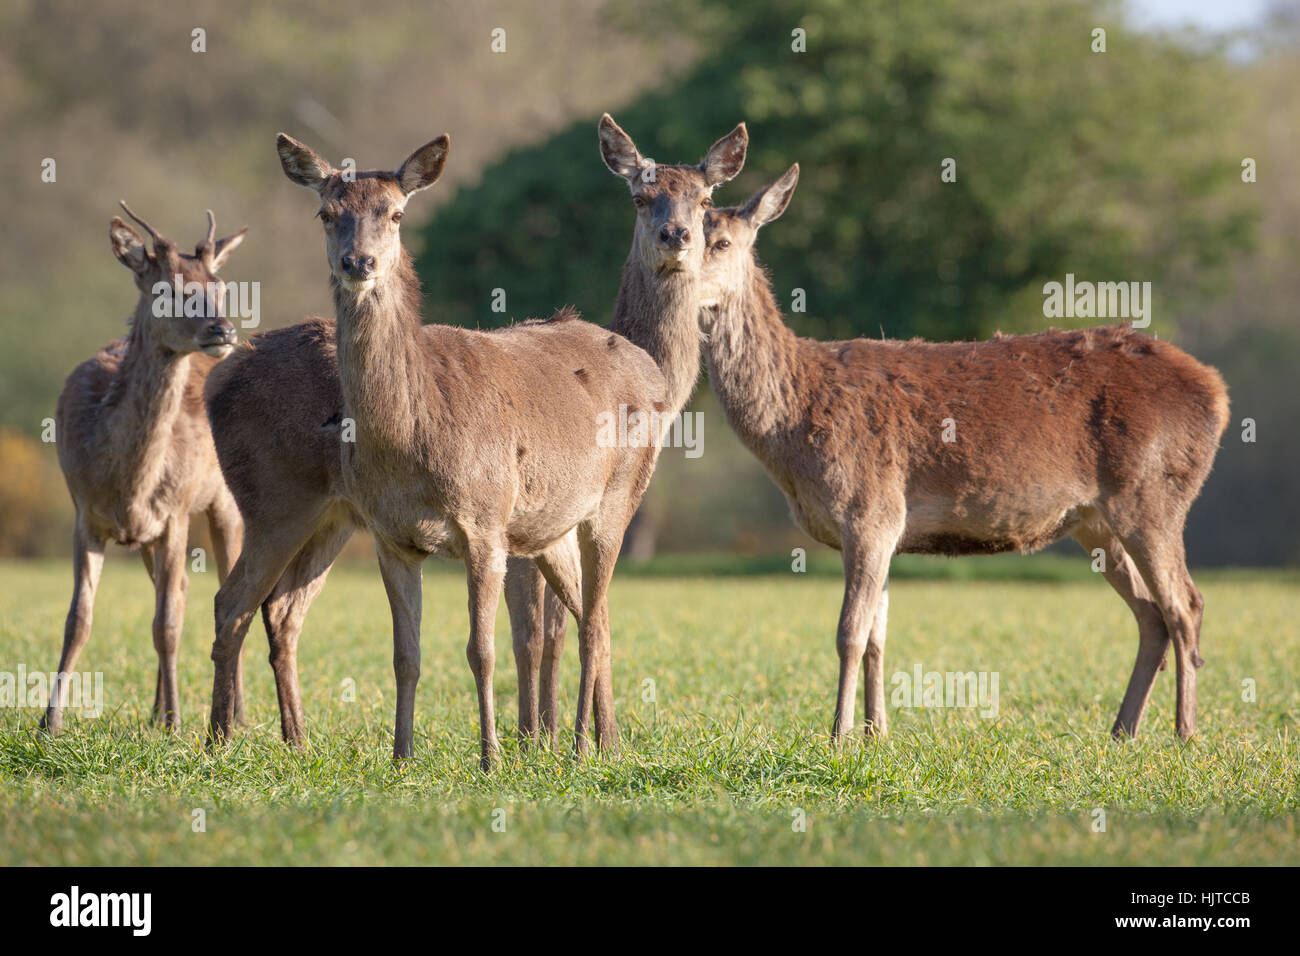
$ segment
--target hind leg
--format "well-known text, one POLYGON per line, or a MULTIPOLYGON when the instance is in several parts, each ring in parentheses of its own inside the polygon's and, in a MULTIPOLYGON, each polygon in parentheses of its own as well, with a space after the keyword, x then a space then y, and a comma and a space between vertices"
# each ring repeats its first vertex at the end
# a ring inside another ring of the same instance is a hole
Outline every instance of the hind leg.
MULTIPOLYGON (((566 636, 567 616, 571 612, 580 623, 582 614, 582 598, 580 556, 575 532, 569 532, 536 560, 547 582, 544 611, 544 635, 540 679, 540 717, 544 739, 553 743, 557 739, 559 714, 558 697, 559 669, 566 636)), ((603 692, 605 677, 598 677, 598 689, 603 692)), ((598 725, 603 716, 597 712, 598 725)))
POLYGON ((521 741, 533 741, 537 736, 539 724, 538 705, 538 679, 541 668, 544 642, 546 586, 544 578, 533 559, 509 558, 505 580, 505 595, 510 621, 517 673, 519 702, 518 730, 521 741))
POLYGON ((262 614, 270 648, 270 662, 275 676, 281 720, 282 735, 285 742, 297 746, 305 742, 306 734, 297 666, 297 647, 306 614, 323 587, 333 562, 354 531, 351 521, 335 516, 321 524, 293 559, 262 606, 262 614))
POLYGON ((95 536, 79 514, 74 535, 74 591, 65 623, 64 638, 55 687, 51 688, 47 710, 41 722, 41 729, 54 734, 62 729, 63 711, 68 699, 69 680, 63 676, 72 672, 79 656, 89 639, 91 630, 94 600, 104 561, 104 542, 95 536))
POLYGON ((246 521, 244 548, 218 592, 214 604, 216 635, 211 655, 214 663, 213 699, 209 733, 211 740, 219 741, 230 737, 235 715, 236 668, 248 628, 259 607, 270 595, 289 564, 311 536, 324 516, 318 511, 304 511, 296 514, 284 513, 246 521))
MULTIPOLYGON (((1199 629, 1203 608, 1203 601, 1186 568, 1182 531, 1185 513, 1158 520, 1135 521, 1127 526, 1124 521, 1107 516, 1139 572, 1163 618, 1173 649, 1176 668, 1176 733, 1185 741, 1196 734, 1196 670, 1203 662, 1199 654, 1199 629)), ((1148 509, 1137 513, 1158 516, 1158 511, 1148 509)))
POLYGON ((1102 574, 1129 607, 1138 623, 1139 646, 1132 674, 1111 732, 1116 738, 1135 737, 1148 704, 1157 672, 1163 668, 1169 637, 1162 612, 1155 602, 1135 564, 1114 532, 1098 513, 1089 518, 1075 530, 1073 536, 1089 554, 1100 548, 1104 554, 1105 568, 1102 574))

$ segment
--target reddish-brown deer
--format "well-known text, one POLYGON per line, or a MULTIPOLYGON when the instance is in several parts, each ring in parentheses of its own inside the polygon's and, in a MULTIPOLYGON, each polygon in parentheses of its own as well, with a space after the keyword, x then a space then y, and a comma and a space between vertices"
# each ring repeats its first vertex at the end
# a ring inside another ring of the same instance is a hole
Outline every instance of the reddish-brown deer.
MULTIPOLYGON (((342 441, 342 496, 375 537, 394 622, 394 666, 398 688, 394 756, 412 754, 414 694, 419 677, 420 565, 432 553, 466 561, 472 628, 467 653, 478 691, 482 766, 489 769, 497 746, 492 688, 494 618, 508 555, 537 558, 550 581, 549 550, 576 528, 581 562, 580 687, 575 746, 585 752, 597 674, 609 667, 607 589, 622 536, 654 469, 658 446, 612 447, 596 440, 601 413, 663 411, 667 390, 663 376, 643 350, 565 310, 546 322, 528 322, 491 333, 421 323, 419 287, 409 255, 400 242, 399 224, 409 196, 434 184, 445 164, 449 138, 441 136, 413 153, 398 170, 343 175, 307 147, 281 134, 277 145, 286 176, 318 194, 338 320, 337 355, 345 418, 355 424, 355 442, 342 441)), ((297 540, 277 549, 249 549, 218 596, 212 731, 218 739, 230 731, 233 665, 252 614, 271 592, 305 542, 297 540)), ((566 581, 551 581, 563 593, 566 581)))
POLYGON ((970 554, 1036 550, 1066 535, 1104 554, 1106 578, 1132 609, 1139 627, 1138 657, 1112 732, 1118 737, 1135 735, 1171 639, 1177 671, 1176 733, 1187 740, 1196 730, 1195 691, 1203 601, 1185 566, 1183 536, 1185 518, 1209 471, 1229 416, 1226 389, 1219 374, 1177 348, 1124 327, 1045 332, 960 343, 870 340, 822 342, 797 337, 785 324, 770 283, 753 254, 757 231, 783 213, 798 181, 797 165, 742 206, 711 211, 707 218, 704 327, 710 381, 734 430, 786 495, 796 522, 814 538, 842 552, 846 585, 837 635, 840 669, 834 737, 851 731, 858 669, 864 658, 867 733, 886 731, 884 660, 886 579, 893 553, 970 554))
MULTIPOLYGON (((209 414, 223 471, 244 515, 249 553, 280 552, 303 542, 262 606, 280 702, 284 740, 299 744, 306 736, 296 665, 297 645, 305 615, 339 550, 363 520, 347 502, 342 479, 340 426, 344 416, 333 321, 314 319, 301 325, 257 335, 212 374, 208 387, 209 414), (280 449, 283 454, 266 455, 266 447, 280 449)), ((639 194, 636 233, 611 327, 651 354, 669 382, 669 411, 675 413, 687 402, 699 373, 698 272, 702 249, 703 217, 708 190, 740 172, 747 140, 743 124, 714 144, 700 166, 664 167, 668 175, 656 184, 646 174, 649 164, 607 114, 599 126, 603 151, 617 157, 618 171, 638 170, 628 181, 639 194), (657 235, 671 224, 673 234, 660 243, 657 235)), ((505 584, 519 679, 519 726, 526 740, 536 735, 540 721, 553 740, 557 725, 558 663, 564 640, 566 608, 531 559, 509 558, 505 584)), ((551 548, 551 574, 566 581, 572 606, 580 610, 579 560, 575 535, 569 535, 551 548)), ((614 746, 617 734, 607 682, 598 674, 596 688, 596 736, 600 746, 614 746)))
MULTIPOLYGON (((57 405, 55 434, 59 460, 75 507, 74 592, 66 623, 59 673, 70 674, 90 636, 94 600, 108 540, 140 550, 157 592, 152 638, 159 657, 153 719, 173 729, 180 719, 176 659, 185 608, 187 537, 192 513, 205 512, 210 525, 218 573, 222 580, 240 551, 241 523, 237 507, 222 479, 202 401, 203 384, 213 366, 233 348, 236 330, 221 314, 224 286, 216 275, 247 230, 217 241, 212 213, 208 211, 208 233, 191 257, 121 204, 154 241, 151 252, 135 229, 114 216, 109 231, 113 253, 133 274, 139 295, 128 334, 76 368, 68 378, 57 405), (187 288, 195 306, 185 309, 187 288)), ((53 733, 60 729, 69 685, 60 678, 41 725, 53 733)))

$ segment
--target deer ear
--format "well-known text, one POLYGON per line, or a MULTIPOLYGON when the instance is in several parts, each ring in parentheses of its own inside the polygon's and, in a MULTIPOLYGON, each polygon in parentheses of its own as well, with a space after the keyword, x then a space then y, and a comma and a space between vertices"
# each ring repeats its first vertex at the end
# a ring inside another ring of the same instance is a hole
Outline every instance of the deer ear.
POLYGON ((277 136, 276 145, 282 167, 287 177, 293 182, 319 192, 324 183, 334 172, 331 165, 310 148, 285 134, 280 132, 277 136))
POLYGON ((712 146, 701 163, 700 168, 710 186, 717 186, 734 178, 743 169, 748 143, 748 135, 746 125, 742 122, 712 146))
POLYGON ((116 258, 138 276, 143 275, 149 265, 149 257, 142 238, 133 228, 118 217, 113 217, 110 223, 110 239, 112 250, 116 258))
POLYGON ((248 230, 247 226, 236 233, 215 242, 211 265, 211 270, 216 273, 223 267, 230 255, 243 241, 248 230))
POLYGON ((778 180, 755 194, 741 210, 741 215, 757 228, 778 219, 788 206, 798 181, 799 167, 797 162, 778 180))
POLYGON ((609 114, 604 113, 599 123, 598 132, 602 158, 609 169, 616 174, 631 182, 639 176, 648 163, 640 154, 631 138, 621 129, 609 114))
POLYGON ((399 185, 404 193, 408 195, 433 185, 442 174, 449 149, 450 138, 448 134, 443 134, 413 152, 404 162, 395 174, 399 185))

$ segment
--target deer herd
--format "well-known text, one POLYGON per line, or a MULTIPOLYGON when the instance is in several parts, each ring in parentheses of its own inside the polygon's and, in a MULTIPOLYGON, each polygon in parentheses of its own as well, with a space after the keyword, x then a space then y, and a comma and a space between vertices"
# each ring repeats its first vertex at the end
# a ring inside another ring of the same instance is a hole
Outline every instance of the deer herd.
MULTIPOLYGON (((286 177, 317 195, 336 315, 254 335, 241 346, 224 316, 219 271, 246 232, 217 240, 213 221, 191 257, 121 204, 150 240, 117 216, 109 224, 112 253, 133 273, 139 296, 128 334, 79 366, 67 380, 56 413, 59 458, 75 505, 74 587, 58 672, 71 675, 89 636, 106 541, 139 548, 157 593, 153 637, 159 660, 153 719, 173 729, 179 720, 176 656, 185 609, 187 538, 192 515, 207 514, 221 584, 215 602, 214 674, 209 742, 219 745, 243 720, 241 645, 259 607, 267 634, 285 741, 306 740, 296 652, 305 617, 339 551, 357 529, 372 535, 392 615, 396 702, 394 757, 412 757, 420 661, 421 565, 432 554, 465 562, 471 619, 467 655, 478 698, 482 769, 489 770, 498 748, 493 690, 494 620, 503 587, 512 630, 522 738, 550 743, 557 739, 559 666, 569 612, 578 623, 580 679, 574 728, 577 753, 617 747, 608 590, 625 531, 651 479, 664 435, 642 442, 598 443, 596 423, 613 409, 667 423, 690 401, 703 363, 728 423, 784 493, 799 527, 843 555, 845 590, 836 638, 840 672, 832 737, 851 733, 859 669, 865 661, 865 733, 886 733, 884 660, 889 564, 894 553, 962 555, 1037 550, 1067 535, 1104 560, 1104 574, 1138 619, 1139 652, 1112 734, 1134 736, 1171 643, 1176 669, 1176 734, 1193 736, 1202 599, 1186 569, 1182 529, 1227 426, 1227 391, 1219 374, 1172 345, 1119 326, 999 337, 979 342, 800 339, 785 323, 769 278, 754 256, 757 232, 784 212, 799 180, 797 165, 738 207, 713 208, 712 192, 742 171, 749 139, 743 123, 715 143, 698 165, 655 165, 607 113, 597 128, 604 164, 627 183, 636 212, 632 242, 609 325, 595 326, 569 309, 488 332, 425 322, 419 284, 399 232, 406 203, 439 180, 450 152, 445 134, 417 149, 394 171, 340 172, 308 146, 280 133, 276 148, 286 177), (210 290, 199 317, 161 317, 153 299, 176 276, 210 290)), ((68 683, 58 680, 41 726, 60 730, 68 683)))

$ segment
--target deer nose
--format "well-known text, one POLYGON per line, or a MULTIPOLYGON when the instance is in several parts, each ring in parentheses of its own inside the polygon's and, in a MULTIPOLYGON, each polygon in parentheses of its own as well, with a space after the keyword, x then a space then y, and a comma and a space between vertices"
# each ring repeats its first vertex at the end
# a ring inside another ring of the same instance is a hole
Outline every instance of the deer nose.
POLYGON ((343 256, 341 262, 344 271, 349 278, 360 279, 370 276, 374 272, 375 260, 373 256, 343 256))
POLYGON ((209 344, 221 343, 232 344, 237 340, 237 333, 231 322, 222 319, 211 323, 206 327, 203 340, 209 344))
POLYGON ((690 233, 688 227, 671 224, 666 224, 660 229, 659 237, 660 243, 671 249, 682 249, 687 247, 690 240, 690 233))

